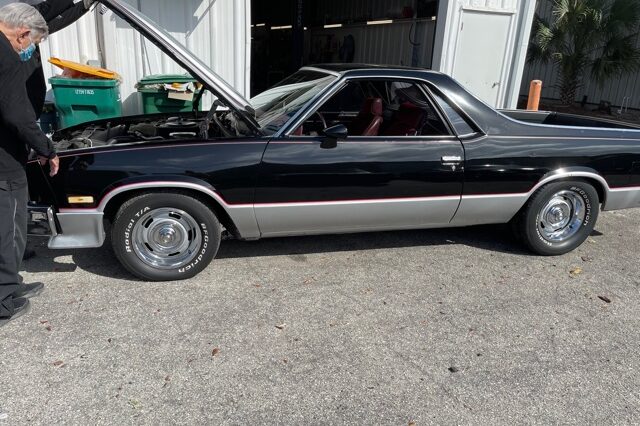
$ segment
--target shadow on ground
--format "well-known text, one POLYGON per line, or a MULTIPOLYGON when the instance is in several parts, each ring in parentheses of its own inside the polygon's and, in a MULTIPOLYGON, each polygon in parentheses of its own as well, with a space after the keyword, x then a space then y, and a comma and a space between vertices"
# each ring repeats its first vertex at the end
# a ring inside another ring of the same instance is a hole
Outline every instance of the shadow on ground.
MULTIPOLYGON (((487 225, 465 228, 437 229, 385 232, 375 232, 356 234, 325 235, 266 239, 257 241, 226 240, 221 243, 217 259, 227 259, 268 256, 278 256, 312 254, 364 250, 375 250, 404 247, 424 247, 457 244, 496 252, 523 255, 530 254, 514 237, 508 225, 487 225)), ((57 272, 72 272, 79 268, 96 275, 111 278, 130 281, 139 280, 123 268, 112 253, 110 241, 106 241, 103 247, 97 249, 75 250, 48 250, 45 239, 34 239, 29 241, 29 247, 37 251, 36 257, 23 263, 23 269, 30 273, 57 272), (65 258, 71 256, 71 263, 65 258)), ((599 231, 594 231, 592 236, 602 235, 599 231)))
MULTIPOLYGON (((222 242, 217 258, 224 259, 270 256, 314 254, 333 252, 371 250, 405 247, 420 247, 450 245, 463 245, 496 252, 524 255, 529 254, 514 237, 508 225, 493 225, 463 228, 401 231, 369 233, 313 236, 266 239, 252 242, 229 240, 222 242)), ((125 280, 137 280, 119 264, 111 250, 108 240, 103 247, 98 249, 59 251, 47 250, 46 240, 32 240, 29 245, 38 252, 35 258, 24 263, 23 268, 28 272, 34 273, 51 272, 71 272, 79 268, 96 275, 125 280), (71 256, 71 262, 67 262, 66 256, 71 256)), ((595 231, 594 235, 601 234, 595 231)))

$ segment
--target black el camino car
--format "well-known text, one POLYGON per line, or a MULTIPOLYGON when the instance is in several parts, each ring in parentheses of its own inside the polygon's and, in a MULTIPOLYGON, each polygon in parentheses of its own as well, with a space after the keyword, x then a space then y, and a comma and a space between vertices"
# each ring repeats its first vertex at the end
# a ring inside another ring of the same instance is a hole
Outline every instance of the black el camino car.
POLYGON ((269 237, 511 223, 527 248, 541 255, 561 255, 581 245, 594 228, 599 211, 640 207, 640 128, 628 124, 553 113, 492 110, 448 76, 427 70, 351 65, 330 65, 305 68, 248 102, 172 38, 137 11, 117 0, 101 1, 196 77, 217 99, 210 111, 170 116, 153 115, 104 120, 62 130, 54 135, 61 157, 61 173, 50 179, 37 162, 30 163, 32 232, 50 235, 50 249, 101 247, 105 239, 105 222, 109 222, 114 253, 128 270, 145 280, 173 280, 193 277, 215 258, 224 229, 238 239, 252 240, 269 237))

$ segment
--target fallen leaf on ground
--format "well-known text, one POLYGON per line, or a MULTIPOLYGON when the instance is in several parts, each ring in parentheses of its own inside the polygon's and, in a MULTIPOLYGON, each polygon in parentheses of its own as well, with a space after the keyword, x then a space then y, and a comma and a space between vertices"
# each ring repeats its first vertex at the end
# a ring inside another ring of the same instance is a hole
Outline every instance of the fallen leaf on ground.
POLYGON ((49 325, 48 325, 45 327, 47 331, 51 332, 52 331, 52 327, 49 325))
POLYGON ((45 324, 49 322, 48 320, 42 320, 41 319, 40 324, 45 324))
POLYGON ((578 267, 573 267, 569 272, 570 277, 574 278, 581 274, 582 274, 583 270, 582 268, 578 267))
POLYGON ((583 262, 590 262, 594 259, 588 256, 582 256, 581 258, 583 262))
POLYGON ((64 361, 60 360, 53 362, 52 365, 58 367, 64 365, 64 361))
POLYGON ((284 324, 276 325, 275 327, 280 330, 283 330, 286 326, 286 324, 282 323, 284 324))
POLYGON ((459 371, 459 369, 457 367, 453 366, 449 367, 448 369, 451 373, 455 373, 459 371))
POLYGON ((214 357, 219 354, 220 350, 220 349, 216 347, 212 351, 212 357, 214 357))
POLYGON ((598 295, 597 297, 601 300, 607 303, 611 303, 611 301, 608 297, 604 296, 602 296, 598 295))
POLYGON ((128 402, 130 406, 134 409, 138 409, 142 406, 141 405, 140 401, 134 400, 129 400, 128 402))

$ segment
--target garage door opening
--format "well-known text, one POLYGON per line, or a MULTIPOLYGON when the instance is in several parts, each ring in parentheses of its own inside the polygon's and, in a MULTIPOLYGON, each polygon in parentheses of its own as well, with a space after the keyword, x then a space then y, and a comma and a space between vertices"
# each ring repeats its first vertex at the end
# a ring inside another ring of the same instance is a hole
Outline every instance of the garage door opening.
POLYGON ((258 0, 252 0, 252 40, 251 93, 254 95, 272 86, 302 66, 324 63, 334 63, 338 62, 409 66, 431 68, 438 7, 438 0, 280 0, 267 2, 258 0))

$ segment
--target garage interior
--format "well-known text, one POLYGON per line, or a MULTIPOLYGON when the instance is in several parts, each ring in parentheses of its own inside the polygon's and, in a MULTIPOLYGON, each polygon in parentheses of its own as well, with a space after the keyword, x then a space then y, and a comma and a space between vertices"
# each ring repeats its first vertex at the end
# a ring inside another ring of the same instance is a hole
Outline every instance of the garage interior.
POLYGON ((301 67, 321 63, 345 62, 408 66, 431 68, 436 28, 436 17, 438 10, 438 0, 278 0, 266 2, 262 0, 252 0, 251 35, 251 94, 254 95, 272 86, 301 67))

